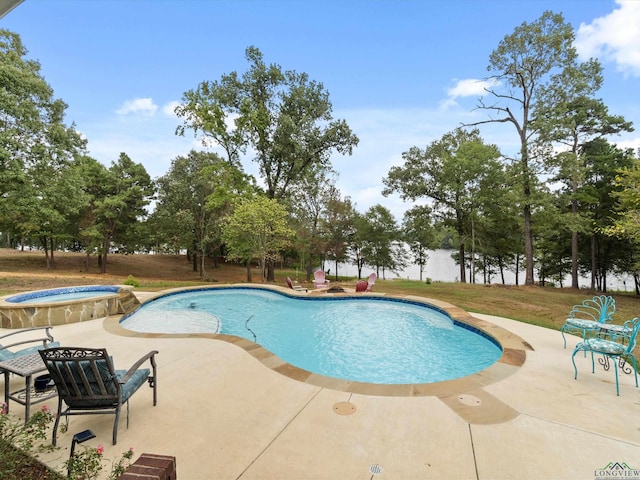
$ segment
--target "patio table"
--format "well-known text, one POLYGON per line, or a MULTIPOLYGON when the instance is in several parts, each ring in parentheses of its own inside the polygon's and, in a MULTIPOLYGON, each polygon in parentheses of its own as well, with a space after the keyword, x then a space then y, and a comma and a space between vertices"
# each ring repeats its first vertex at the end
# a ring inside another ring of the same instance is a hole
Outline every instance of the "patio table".
POLYGON ((32 383, 32 376, 39 372, 45 371, 46 367, 39 353, 28 354, 0 362, 0 370, 4 371, 5 389, 4 394, 7 414, 9 410, 9 400, 13 400, 18 403, 25 406, 25 423, 27 423, 30 417, 30 408, 32 404, 43 402, 58 394, 54 388, 49 388, 42 391, 36 391, 32 383), (25 378, 25 388, 10 393, 9 381, 11 372, 12 373, 25 378))

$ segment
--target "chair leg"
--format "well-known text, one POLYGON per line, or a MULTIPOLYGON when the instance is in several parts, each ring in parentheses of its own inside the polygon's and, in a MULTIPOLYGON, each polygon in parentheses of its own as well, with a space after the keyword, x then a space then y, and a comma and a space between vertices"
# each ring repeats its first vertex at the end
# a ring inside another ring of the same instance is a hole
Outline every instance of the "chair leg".
POLYGON ((113 436, 112 440, 114 446, 117 442, 117 430, 120 416, 120 412, 121 404, 116 407, 114 424, 113 431, 113 436))
POLYGON ((578 351, 577 349, 573 351, 572 357, 572 361, 574 369, 574 379, 578 380, 577 379, 578 372, 577 367, 575 361, 575 356, 578 351))
POLYGON ((614 365, 616 384, 616 392, 617 396, 619 396, 619 392, 618 375, 618 370, 617 361, 613 361, 614 365))
POLYGON ((153 385, 153 406, 156 406, 157 404, 157 373, 156 375, 155 370, 154 368, 153 385))
POLYGON ((62 400, 59 398, 56 418, 53 429, 52 438, 52 445, 56 447, 57 439, 57 431, 61 417, 61 414, 62 400))
POLYGON ((153 389, 153 405, 156 406, 157 404, 157 367, 155 359, 155 355, 150 358, 152 369, 152 375, 147 379, 150 385, 153 389))
POLYGON ((157 380, 155 367, 154 366, 153 375, 148 377, 147 381, 150 387, 153 391, 153 406, 157 406, 157 380))
POLYGON ((564 325, 561 329, 561 333, 563 340, 563 348, 566 349, 566 340, 564 332, 564 325))

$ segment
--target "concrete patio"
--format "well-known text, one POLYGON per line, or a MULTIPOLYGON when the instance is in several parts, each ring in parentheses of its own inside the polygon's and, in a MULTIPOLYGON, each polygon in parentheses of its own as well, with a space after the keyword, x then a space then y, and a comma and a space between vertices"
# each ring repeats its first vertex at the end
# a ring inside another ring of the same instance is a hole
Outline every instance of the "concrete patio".
MULTIPOLYGON (((126 369, 147 351, 157 348, 159 404, 153 408, 151 390, 145 387, 131 398, 129 429, 121 418, 117 446, 111 446, 112 415, 71 417, 69 431, 58 436, 59 449, 41 459, 61 471, 74 433, 90 428, 98 437, 83 445, 103 445, 108 460, 133 447, 136 457, 143 452, 176 456, 179 480, 222 479, 543 479, 584 479, 604 477, 614 463, 640 470, 640 396, 632 375, 620 375, 620 397, 616 396, 614 373, 598 366, 592 375, 590 357, 577 356, 579 375, 576 382, 570 355, 578 337, 571 337, 566 351, 559 332, 479 313, 474 318, 500 326, 525 340, 532 348, 517 371, 480 387, 462 382, 454 384, 458 392, 416 396, 370 395, 300 381, 271 368, 241 345, 200 336, 169 337, 129 333, 120 328, 115 317, 54 327, 54 338, 66 346, 107 347, 118 369, 126 369)), ((11 413, 23 415, 22 406, 12 403, 11 413)), ((24 380, 14 376, 11 381, 17 389, 24 380)), ((55 412, 56 398, 46 403, 55 412)))

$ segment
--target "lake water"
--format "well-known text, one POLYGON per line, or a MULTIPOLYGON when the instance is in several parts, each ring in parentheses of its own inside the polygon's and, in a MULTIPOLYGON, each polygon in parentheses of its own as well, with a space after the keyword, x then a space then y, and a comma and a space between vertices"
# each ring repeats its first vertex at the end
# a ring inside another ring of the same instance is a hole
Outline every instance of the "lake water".
MULTIPOLYGON (((459 268, 451 256, 456 251, 452 250, 438 249, 428 252, 428 260, 422 275, 423 280, 429 278, 433 281, 446 282, 456 282, 460 281, 459 268)), ((633 291, 634 285, 632 277, 628 276, 621 277, 611 274, 607 278, 607 290, 633 291)), ((386 271, 384 277, 388 279, 401 278, 415 280, 420 280, 420 274, 418 265, 411 265, 407 268, 398 272, 386 271)), ((338 274, 357 277, 357 268, 349 264, 340 264, 338 274)), ((505 284, 516 285, 516 277, 514 271, 504 270, 505 284)), ((579 282, 580 288, 589 288, 591 284, 590 277, 580 277, 579 282)), ((324 269, 330 269, 329 280, 335 275, 335 263, 327 262, 324 269)), ((363 279, 376 270, 369 267, 364 267, 362 271, 363 279)), ((499 273, 491 277, 491 283, 503 283, 499 273)), ((476 283, 483 284, 483 275, 480 269, 476 274, 476 283)), ((519 275, 519 285, 523 284, 525 280, 525 272, 521 271, 519 275)), ((571 285, 571 277, 567 276, 563 285, 566 287, 571 285)), ((467 276, 470 274, 467 269, 467 276)))

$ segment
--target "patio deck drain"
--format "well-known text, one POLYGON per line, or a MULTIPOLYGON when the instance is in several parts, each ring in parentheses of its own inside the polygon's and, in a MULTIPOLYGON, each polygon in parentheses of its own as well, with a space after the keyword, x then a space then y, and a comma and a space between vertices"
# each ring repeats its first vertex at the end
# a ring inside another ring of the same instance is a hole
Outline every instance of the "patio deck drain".
POLYGON ((349 402, 337 402, 333 407, 333 411, 338 414, 343 415, 350 415, 356 412, 356 406, 353 404, 349 402))
POLYGON ((372 464, 371 466, 370 464, 369 470, 372 475, 372 477, 374 476, 382 473, 382 466, 378 464, 372 464))

